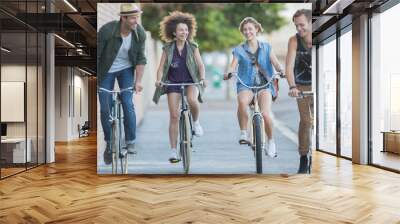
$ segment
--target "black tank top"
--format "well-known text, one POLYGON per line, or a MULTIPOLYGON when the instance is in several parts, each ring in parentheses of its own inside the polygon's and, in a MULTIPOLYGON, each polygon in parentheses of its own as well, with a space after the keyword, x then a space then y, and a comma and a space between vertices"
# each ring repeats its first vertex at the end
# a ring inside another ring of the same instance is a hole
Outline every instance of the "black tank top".
POLYGON ((307 48, 305 43, 304 42, 298 34, 296 34, 297 44, 295 63, 294 70, 295 82, 296 84, 307 85, 311 85, 312 83, 312 79, 311 74, 312 76, 311 57, 311 48, 307 48))

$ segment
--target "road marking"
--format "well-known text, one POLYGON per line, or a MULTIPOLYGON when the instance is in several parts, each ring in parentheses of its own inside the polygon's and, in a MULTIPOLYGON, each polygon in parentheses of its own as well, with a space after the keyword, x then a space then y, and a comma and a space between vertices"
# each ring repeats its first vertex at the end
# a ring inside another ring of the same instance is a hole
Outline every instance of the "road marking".
POLYGON ((280 120, 275 118, 274 113, 271 112, 271 118, 273 119, 274 123, 274 128, 278 129, 281 133, 295 144, 297 145, 298 143, 298 134, 294 131, 289 128, 285 123, 285 122, 280 121, 280 120))

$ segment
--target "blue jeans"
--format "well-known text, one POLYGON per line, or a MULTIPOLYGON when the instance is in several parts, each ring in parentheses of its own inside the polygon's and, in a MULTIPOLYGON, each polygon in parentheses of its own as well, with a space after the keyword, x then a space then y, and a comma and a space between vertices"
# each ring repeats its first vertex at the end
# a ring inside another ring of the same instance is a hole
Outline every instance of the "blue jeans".
MULTIPOLYGON (((133 95, 133 91, 125 91, 121 93, 121 102, 123 110, 124 118, 124 122, 125 140, 126 144, 130 144, 135 142, 136 136, 136 116, 133 101, 132 103, 133 95)), ((134 71, 132 67, 117 72, 111 73, 107 73, 106 75, 99 85, 99 86, 108 90, 113 90, 116 78, 120 89, 128 88, 133 86, 134 76, 134 71)), ((111 129, 110 114, 112 107, 112 94, 105 92, 99 92, 100 109, 101 117, 101 121, 104 133, 104 139, 108 144, 111 140, 111 129)))

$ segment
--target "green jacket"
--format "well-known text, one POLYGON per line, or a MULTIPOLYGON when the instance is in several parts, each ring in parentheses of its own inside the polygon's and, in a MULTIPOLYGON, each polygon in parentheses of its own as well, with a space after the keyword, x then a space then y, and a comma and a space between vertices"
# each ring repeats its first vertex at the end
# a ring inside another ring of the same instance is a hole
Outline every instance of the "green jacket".
MULTIPOLYGON (((112 65, 117 55, 122 43, 122 38, 120 32, 120 21, 112 21, 102 26, 99 31, 97 35, 97 75, 98 83, 100 83, 108 72, 112 65)), ((131 48, 129 51, 129 57, 134 68, 137 65, 142 65, 146 64, 146 58, 144 52, 145 48, 145 44, 146 34, 144 28, 138 24, 136 29, 132 31, 132 41, 131 48)))
MULTIPOLYGON (((199 82, 200 80, 200 74, 197 63, 196 62, 194 54, 195 49, 199 47, 196 43, 189 41, 187 41, 187 53, 186 64, 190 73, 191 76, 194 82, 199 82)), ((166 82, 168 77, 167 76, 169 68, 172 62, 173 52, 175 48, 175 41, 173 41, 168 43, 163 46, 163 50, 166 54, 167 56, 166 61, 164 64, 162 76, 161 81, 166 82)), ((154 94, 153 98, 153 102, 158 103, 161 96, 166 93, 166 87, 157 87, 154 94)), ((204 91, 204 87, 202 86, 197 86, 199 90, 199 94, 198 98, 199 102, 203 102, 202 96, 204 91)))

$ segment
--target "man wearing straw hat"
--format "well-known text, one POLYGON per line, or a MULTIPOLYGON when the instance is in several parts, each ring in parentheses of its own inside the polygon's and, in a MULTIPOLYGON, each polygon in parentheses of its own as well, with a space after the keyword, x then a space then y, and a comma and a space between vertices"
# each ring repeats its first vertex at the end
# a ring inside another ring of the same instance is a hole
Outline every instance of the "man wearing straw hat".
MULTIPOLYGON (((140 15, 142 12, 136 5, 129 3, 125 3, 120 5, 120 21, 112 21, 101 27, 97 35, 97 70, 98 86, 113 91, 115 80, 117 80, 120 89, 125 89, 130 87, 134 87, 135 91, 140 92, 143 88, 141 82, 146 60, 144 53, 146 34, 144 28, 138 23, 140 15)), ((129 153, 134 153, 134 147, 136 136, 136 116, 133 101, 133 91, 125 91, 121 93, 121 101, 124 114, 124 119, 125 141, 129 153)), ((104 138, 107 144, 103 154, 105 164, 109 165, 112 161, 111 128, 111 124, 109 120, 111 108, 111 95, 106 92, 99 91, 101 121, 104 132, 104 138)))

